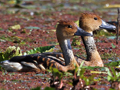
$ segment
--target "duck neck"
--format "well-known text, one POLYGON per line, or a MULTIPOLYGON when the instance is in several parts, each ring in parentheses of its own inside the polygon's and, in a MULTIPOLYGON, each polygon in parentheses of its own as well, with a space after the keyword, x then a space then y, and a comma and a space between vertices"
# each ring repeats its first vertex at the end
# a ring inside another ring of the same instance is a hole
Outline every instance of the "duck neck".
POLYGON ((62 40, 58 40, 59 42, 59 44, 61 48, 65 61, 65 65, 67 66, 68 65, 72 65, 72 67, 75 63, 78 67, 78 65, 76 61, 71 47, 70 40, 71 39, 66 39, 62 40))
POLYGON ((95 61, 93 62, 100 60, 101 60, 101 58, 97 50, 95 42, 93 37, 91 36, 82 36, 83 43, 84 43, 87 55, 87 61, 95 61))

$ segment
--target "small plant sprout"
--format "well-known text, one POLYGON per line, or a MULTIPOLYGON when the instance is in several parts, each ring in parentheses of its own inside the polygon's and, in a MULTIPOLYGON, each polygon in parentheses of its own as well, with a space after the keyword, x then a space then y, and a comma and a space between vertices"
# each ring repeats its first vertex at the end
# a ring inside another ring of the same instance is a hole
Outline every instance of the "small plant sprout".
POLYGON ((110 67, 111 71, 110 72, 109 68, 106 67, 107 75, 108 73, 107 80, 113 82, 117 81, 120 82, 120 72, 116 72, 114 68, 112 67, 110 67))
POLYGON ((112 67, 110 67, 111 71, 110 72, 109 68, 106 67, 107 75, 108 73, 107 80, 110 81, 111 87, 111 88, 116 90, 120 90, 120 72, 116 72, 114 68, 112 67), (118 84, 115 84, 116 83, 118 84))

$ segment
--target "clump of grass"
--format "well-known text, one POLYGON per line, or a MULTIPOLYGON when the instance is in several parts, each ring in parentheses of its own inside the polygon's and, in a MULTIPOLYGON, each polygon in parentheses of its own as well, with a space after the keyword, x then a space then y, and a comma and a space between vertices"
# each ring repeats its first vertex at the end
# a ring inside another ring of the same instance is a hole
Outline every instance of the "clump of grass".
POLYGON ((19 56, 22 55, 21 49, 18 47, 13 46, 9 46, 6 50, 5 52, 1 52, 0 55, 0 61, 7 60, 8 60, 13 57, 15 56, 19 56))

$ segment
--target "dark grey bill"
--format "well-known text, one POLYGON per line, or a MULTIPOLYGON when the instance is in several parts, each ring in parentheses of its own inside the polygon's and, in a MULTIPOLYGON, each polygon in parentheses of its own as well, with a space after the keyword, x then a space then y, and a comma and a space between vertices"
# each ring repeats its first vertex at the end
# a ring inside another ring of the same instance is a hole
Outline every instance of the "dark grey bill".
POLYGON ((113 30, 117 29, 116 28, 116 26, 109 24, 102 20, 102 22, 101 26, 98 26, 102 29, 113 30))
POLYGON ((77 28, 77 32, 73 35, 80 36, 93 36, 93 35, 89 33, 78 27, 77 28))

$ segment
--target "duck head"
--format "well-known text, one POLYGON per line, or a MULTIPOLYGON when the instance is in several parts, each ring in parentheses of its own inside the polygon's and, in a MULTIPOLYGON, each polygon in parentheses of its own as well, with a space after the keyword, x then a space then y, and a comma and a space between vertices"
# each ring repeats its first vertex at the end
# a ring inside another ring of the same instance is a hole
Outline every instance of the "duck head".
POLYGON ((91 13, 82 13, 79 19, 79 26, 86 31, 90 33, 98 29, 105 29, 110 30, 114 30, 117 28, 115 26, 107 23, 101 19, 98 15, 91 13))
POLYGON ((65 20, 60 20, 56 30, 56 33, 57 37, 66 39, 70 39, 72 37, 76 35, 79 36, 91 36, 91 34, 78 27, 77 24, 76 25, 73 21, 67 20, 63 21, 65 20))

